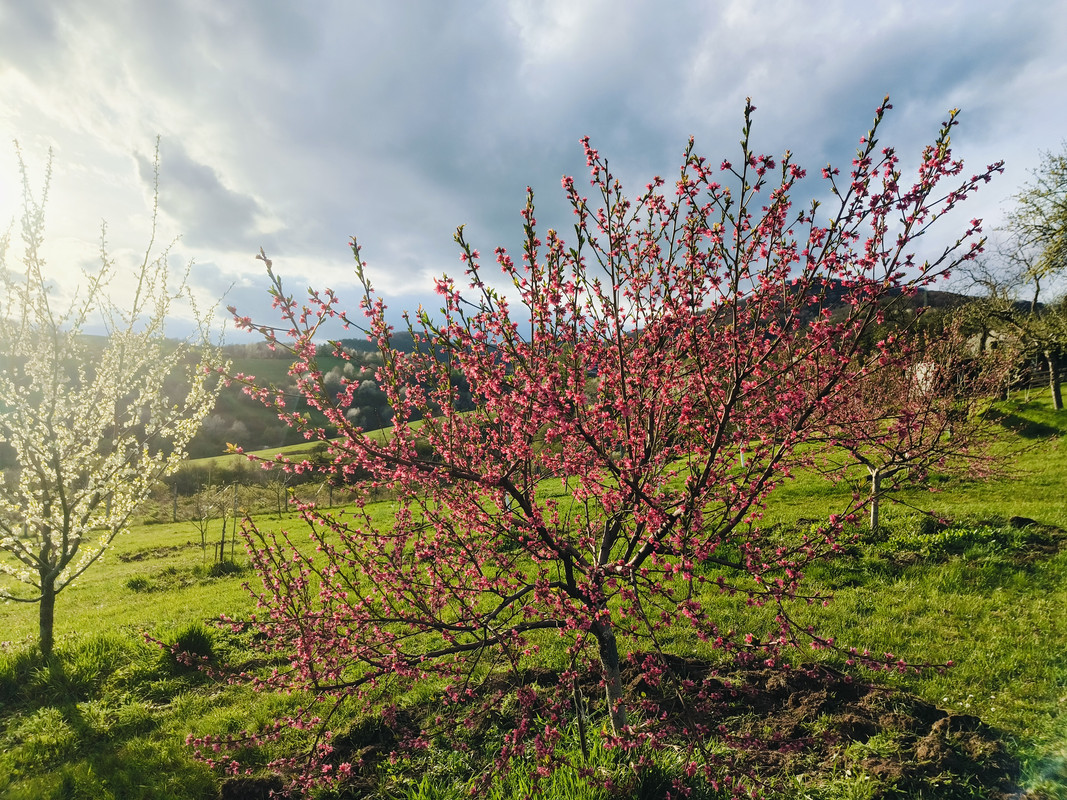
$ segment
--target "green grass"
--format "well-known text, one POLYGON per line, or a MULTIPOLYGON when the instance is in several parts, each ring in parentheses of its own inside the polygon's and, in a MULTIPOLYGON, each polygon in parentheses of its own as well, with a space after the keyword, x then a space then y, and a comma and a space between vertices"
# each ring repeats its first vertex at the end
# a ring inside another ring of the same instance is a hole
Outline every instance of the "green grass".
MULTIPOLYGON (((309 458, 317 453, 322 445, 317 441, 302 441, 297 443, 283 446, 250 450, 240 454, 234 453, 191 459, 186 463, 194 467, 228 467, 247 461, 249 455, 261 459, 270 460, 279 455, 294 460, 309 458)), ((393 435, 391 428, 384 428, 368 431, 366 435, 377 441, 386 442, 390 441, 393 435)), ((408 424, 413 429, 417 429, 423 424, 421 420, 408 424)))
MULTIPOLYGON (((909 505, 887 506, 884 528, 877 538, 864 534, 843 560, 809 570, 810 583, 835 597, 828 607, 800 608, 801 618, 845 644, 933 663, 954 660, 953 669, 904 675, 879 673, 877 680, 912 692, 946 711, 976 715, 999 731, 1023 765, 1023 783, 1053 799, 1067 796, 1067 555, 1040 529, 1013 529, 1005 523, 1012 516, 1029 517, 1044 526, 1067 528, 1067 415, 1053 413, 1044 402, 1002 404, 1003 419, 1026 435, 1053 434, 1052 438, 1024 438, 1035 446, 1016 456, 1011 479, 986 483, 962 481, 939 483, 937 492, 908 491, 898 497, 909 505), (934 511, 951 524, 945 529, 912 507, 934 511)), ((190 650, 210 663, 241 665, 256 657, 243 637, 204 625, 222 612, 240 618, 253 610, 242 582, 255 579, 239 556, 236 567, 217 568, 200 550, 200 534, 190 523, 138 525, 57 600, 57 659, 45 665, 33 651, 37 607, 8 602, 0 609, 0 798, 216 798, 220 777, 194 759, 184 742, 188 735, 235 733, 267 724, 294 709, 303 698, 255 694, 247 687, 215 682, 145 637, 190 650)), ((422 760, 382 768, 392 797, 424 800, 465 796, 480 755, 462 756, 440 742, 422 760)), ((862 764, 900 743, 881 735, 795 777, 787 797, 858 798, 878 796, 879 784, 862 764)), ((766 514, 771 525, 822 518, 848 500, 847 490, 812 474, 777 489, 766 514)), ((571 770, 555 770, 539 783, 546 797, 606 797, 605 792, 586 787, 571 770)), ((525 764, 490 786, 492 798, 525 796, 535 783, 536 764, 525 764)), ((633 784, 625 796, 662 796, 662 780, 678 769, 663 752, 643 787, 633 784)), ((751 612, 733 600, 708 597, 709 604, 725 625, 751 621, 751 612)), ((631 774, 610 752, 593 752, 595 767, 624 776, 631 774)), ((265 530, 300 527, 291 514, 279 521, 265 514, 256 521, 265 530)), ((680 652, 711 655, 680 633, 666 638, 680 652)), ((280 744, 251 753, 253 767, 281 753, 280 744)), ((831 654, 796 653, 797 660, 841 662, 831 654)), ((431 689, 397 699, 415 705, 431 699, 431 689)), ((388 521, 393 507, 385 502, 372 508, 380 521, 388 521)), ((544 665, 557 668, 558 652, 545 648, 544 665)), ((577 741, 570 731, 564 749, 576 754, 577 741)), ((965 797, 966 787, 954 787, 944 796, 965 797)), ((715 796, 707 787, 693 784, 698 796, 715 796)), ((361 719, 352 709, 342 726, 361 719)), ((299 733, 293 732, 286 745, 299 744, 299 733)))
MULTIPOLYGON (((91 636, 119 631, 145 630, 160 625, 179 625, 191 619, 207 619, 227 610, 246 609, 249 601, 239 578, 214 578, 209 574, 211 553, 202 554, 199 533, 190 523, 137 526, 119 538, 101 560, 58 596, 55 631, 58 639, 91 636), (155 586, 167 591, 151 591, 155 586)), ((36 634, 36 606, 10 602, 0 605, 0 626, 5 641, 25 641, 36 634)), ((16 592, 20 591, 17 584, 8 583, 16 592)))

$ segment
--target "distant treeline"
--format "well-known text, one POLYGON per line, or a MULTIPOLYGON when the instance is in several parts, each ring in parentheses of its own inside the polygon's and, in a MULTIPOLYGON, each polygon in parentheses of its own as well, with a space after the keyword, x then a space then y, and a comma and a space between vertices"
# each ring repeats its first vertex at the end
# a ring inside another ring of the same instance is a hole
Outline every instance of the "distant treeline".
MULTIPOLYGON (((303 441, 301 434, 283 423, 275 412, 244 392, 244 386, 236 382, 223 389, 213 413, 208 417, 190 447, 190 458, 215 456, 227 452, 230 443, 248 450, 282 447, 303 441)), ((368 431, 389 426, 393 413, 375 375, 383 361, 377 347, 365 339, 345 339, 340 342, 346 355, 339 357, 333 344, 324 344, 319 347, 316 357, 327 388, 339 395, 349 384, 356 384, 353 402, 346 412, 348 421, 368 431)), ((224 351, 232 363, 232 373, 254 375, 258 384, 272 387, 290 399, 292 410, 304 411, 304 401, 288 371, 292 359, 281 348, 271 351, 265 343, 229 344, 224 351)), ((412 336, 405 331, 394 334, 392 345, 397 351, 410 352, 414 346, 412 336)), ((469 386, 458 372, 453 374, 454 384, 459 391, 461 407, 470 403, 469 386)), ((324 416, 310 409, 312 418, 329 429, 324 416)))

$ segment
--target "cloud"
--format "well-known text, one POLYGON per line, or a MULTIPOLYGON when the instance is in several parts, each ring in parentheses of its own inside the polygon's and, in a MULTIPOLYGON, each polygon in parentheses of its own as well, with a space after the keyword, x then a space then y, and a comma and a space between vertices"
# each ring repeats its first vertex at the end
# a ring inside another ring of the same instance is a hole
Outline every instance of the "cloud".
POLYGON ((58 33, 53 7, 48 3, 7 3, 0 7, 0 51, 6 55, 0 62, 0 79, 12 69, 11 64, 18 64, 21 71, 39 75, 46 70, 49 62, 49 53, 54 51, 57 43, 58 33))
MULTIPOLYGON (((54 230, 59 237, 86 235, 106 216, 117 242, 124 226, 144 231, 153 141, 162 135, 160 199, 168 234, 182 233, 181 254, 215 266, 228 282, 263 280, 254 254, 263 245, 295 284, 352 286, 348 236, 359 235, 376 285, 401 301, 432 298, 432 275, 460 270, 452 236, 459 223, 484 253, 499 245, 518 249, 525 187, 534 186, 540 224, 568 232, 572 217, 560 198, 559 179, 566 172, 584 185, 585 166, 578 138, 588 134, 627 186, 640 186, 656 173, 671 178, 689 135, 712 161, 735 156, 746 95, 758 106, 752 140, 757 149, 776 154, 788 147, 813 174, 828 160, 846 166, 884 93, 894 96, 885 136, 912 162, 950 107, 964 108, 953 143, 975 168, 1002 156, 1009 159, 1009 176, 967 208, 992 219, 1043 149, 1056 148, 1067 126, 1067 67, 1059 53, 1067 34, 1067 11, 1037 0, 867 4, 834 0, 814 6, 794 0, 746 0, 655 2, 491 2, 266 4, 250 1, 179 0, 165 5, 116 0, 86 4, 60 1, 4 5, 0 22, 0 139, 18 135, 29 153, 57 149, 54 230)), ((0 152, 0 172, 7 182, 12 163, 0 152)))
MULTIPOLYGON (((218 171, 210 165, 198 162, 189 155, 179 142, 169 140, 160 144, 160 160, 163 177, 160 183, 160 207, 198 247, 254 247, 256 234, 265 230, 266 220, 259 202, 251 195, 238 192, 225 185, 218 171)), ((157 178, 156 166, 153 156, 138 152, 135 156, 139 176, 146 188, 154 192, 157 178)))

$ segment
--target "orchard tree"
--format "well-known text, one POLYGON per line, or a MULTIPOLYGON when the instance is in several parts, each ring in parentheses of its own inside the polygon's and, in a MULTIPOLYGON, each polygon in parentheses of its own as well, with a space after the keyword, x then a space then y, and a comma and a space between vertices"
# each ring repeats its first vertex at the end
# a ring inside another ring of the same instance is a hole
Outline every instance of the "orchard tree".
POLYGON ((1030 180, 1014 198, 1015 206, 1009 216, 1005 229, 1011 240, 1010 256, 1016 271, 1020 272, 1033 291, 1031 309, 1036 310, 1041 290, 1067 274, 1067 143, 1060 153, 1043 152, 1040 166, 1033 172, 1030 180))
MULTIPOLYGON (((887 102, 862 140, 850 173, 822 170, 833 205, 827 220, 818 202, 797 213, 789 200, 806 173, 787 154, 779 161, 750 147, 752 104, 745 109, 740 159, 712 163, 697 155, 691 140, 673 187, 658 177, 629 199, 602 156, 584 140, 595 200, 585 197, 570 177, 562 185, 575 217, 572 237, 538 231, 532 190, 521 215, 525 234, 521 261, 499 248, 494 255, 506 287, 499 291, 460 227, 457 235, 466 286, 446 276, 436 283, 444 308, 408 319, 413 351, 394 349, 384 302, 372 292, 360 248, 352 241, 364 315, 346 313, 335 293, 312 291, 304 303, 289 295, 263 253, 281 321, 263 325, 235 314, 238 324, 293 354, 292 374, 309 407, 321 409, 341 437, 330 442, 330 473, 372 475, 362 486, 367 495, 384 487, 396 498, 395 514, 384 526, 365 507, 344 514, 303 507, 313 549, 245 523, 252 561, 263 578, 257 640, 291 665, 259 680, 259 686, 308 689, 324 703, 352 698, 390 714, 390 696, 400 688, 431 679, 445 681, 443 724, 455 733, 464 713, 512 702, 499 761, 534 753, 543 771, 557 763, 562 728, 584 705, 582 687, 599 680, 607 746, 662 748, 673 730, 693 770, 716 770, 702 739, 716 724, 658 704, 633 686, 672 687, 685 709, 714 705, 711 685, 673 671, 669 641, 699 641, 734 658, 773 659, 780 649, 810 639, 791 622, 787 602, 800 597, 804 565, 835 554, 842 517, 833 515, 818 532, 769 530, 759 524, 765 500, 808 457, 802 444, 829 415, 853 413, 847 400, 868 367, 857 346, 895 291, 928 285, 980 251, 979 222, 973 219, 954 243, 921 261, 912 252, 932 224, 1001 168, 997 163, 966 179, 948 144, 955 111, 922 154, 914 182, 903 182, 898 154, 876 140, 887 102), (382 356, 377 378, 393 411, 391 435, 366 434, 345 415, 360 386, 352 380, 331 391, 315 359, 320 326, 339 323, 365 329, 382 356), (769 628, 739 631, 722 622, 716 597, 721 593, 774 609, 769 628), (543 650, 565 667, 548 688, 522 677, 543 650), (460 413, 455 372, 464 377, 474 408, 460 413), (481 685, 502 670, 512 677, 481 685)), ((326 430, 286 406, 285 398, 238 375, 310 439, 326 440, 326 430)), ((349 764, 322 764, 330 749, 324 745, 287 763, 310 780, 347 772, 349 764)), ((213 740, 198 740, 200 750, 217 764, 213 740)), ((425 746, 424 733, 413 730, 406 745, 425 746)))
POLYGON ((172 310, 186 293, 186 283, 168 284, 167 251, 153 257, 151 242, 136 273, 132 299, 120 308, 108 296, 119 270, 108 254, 101 235, 101 269, 89 275, 71 301, 61 301, 45 276, 43 249, 48 178, 40 202, 34 198, 20 153, 23 193, 21 264, 9 263, 10 235, 0 240, 0 312, 5 324, 0 340, 0 441, 12 466, 0 487, 0 572, 30 588, 30 593, 16 591, 10 583, 0 591, 7 600, 39 603, 39 645, 45 657, 52 655, 56 597, 101 558, 115 538, 127 528, 134 510, 148 497, 157 479, 175 470, 184 458, 186 447, 215 402, 219 385, 217 370, 222 363, 218 348, 210 343, 201 320, 201 338, 194 343, 165 339, 165 325, 172 310), (86 326, 104 324, 105 337, 87 336, 86 326), (180 390, 173 390, 175 373, 185 376, 180 390))
POLYGON ((999 265, 992 265, 987 261, 977 265, 970 273, 972 282, 986 291, 985 297, 968 312, 971 328, 979 331, 984 345, 992 342, 1007 343, 1017 355, 1016 367, 1041 365, 1046 375, 1054 410, 1063 410, 1061 365, 1067 352, 1067 339, 1061 317, 1065 296, 1051 302, 1042 301, 1042 278, 1031 271, 1037 260, 1034 250, 1019 249, 1017 240, 1011 239, 999 248, 999 265))
POLYGON ((989 477, 999 471, 1007 455, 993 447, 1003 430, 995 418, 987 414, 989 403, 1000 394, 1016 357, 1009 347, 988 351, 977 350, 963 331, 962 318, 956 317, 941 331, 911 327, 895 331, 878 345, 883 357, 870 365, 843 402, 843 408, 834 408, 821 435, 825 449, 818 460, 832 480, 853 480, 852 466, 863 467, 868 483, 866 492, 857 487, 857 494, 866 494, 871 532, 879 530, 881 501, 901 488, 927 485, 930 470, 958 476, 989 477))
POLYGON ((1063 280, 1067 275, 1067 152, 1067 148, 1058 153, 1046 152, 1030 180, 1014 198, 1015 204, 1000 232, 1003 236, 994 261, 986 259, 969 267, 968 271, 974 284, 983 288, 987 294, 982 308, 986 327, 994 329, 1000 337, 1013 341, 1023 359, 1042 364, 1045 369, 1055 410, 1063 410, 1061 369, 1067 353, 1067 343, 1050 290, 1064 292, 1063 280))
MULTIPOLYGON (((207 533, 213 521, 217 518, 223 521, 223 539, 225 539, 225 524, 226 504, 223 494, 228 487, 220 487, 213 484, 209 484, 198 489, 193 496, 192 503, 192 518, 201 536, 201 545, 202 555, 206 560, 207 533)), ((177 488, 174 495, 177 496, 177 488)))

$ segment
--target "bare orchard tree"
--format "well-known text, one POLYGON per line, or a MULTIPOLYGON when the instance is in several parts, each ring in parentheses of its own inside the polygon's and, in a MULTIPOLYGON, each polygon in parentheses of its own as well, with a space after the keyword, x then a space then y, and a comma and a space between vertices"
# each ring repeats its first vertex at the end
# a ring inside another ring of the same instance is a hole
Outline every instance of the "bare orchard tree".
POLYGON ((808 439, 810 443, 830 444, 815 460, 832 480, 854 483, 857 496, 867 495, 870 531, 879 530, 881 500, 899 501, 894 496, 900 488, 928 486, 929 472, 981 479, 1003 474, 1011 452, 1003 440, 1003 428, 987 410, 1006 380, 1015 355, 1013 349, 978 350, 970 345, 961 318, 950 319, 943 330, 917 331, 911 328, 898 331, 879 344, 881 349, 895 353, 869 365, 852 389, 828 415, 828 424, 808 439))
POLYGON ((201 486, 193 496, 193 521, 200 533, 202 554, 206 559, 207 534, 212 522, 216 519, 222 519, 223 527, 225 532, 225 501, 222 496, 226 487, 221 488, 215 485, 201 486))
POLYGON ((214 405, 219 387, 220 350, 210 342, 203 319, 196 342, 167 340, 164 326, 173 306, 187 296, 186 274, 176 285, 169 281, 168 251, 153 255, 155 227, 143 260, 135 272, 132 299, 119 308, 108 293, 119 272, 101 237, 101 269, 89 275, 71 301, 60 300, 44 274, 43 246, 49 167, 40 201, 34 197, 20 153, 24 203, 21 221, 22 256, 10 259, 10 233, 0 240, 0 315, 5 321, 0 342, 0 440, 14 469, 0 487, 0 572, 9 577, 0 593, 12 601, 40 603, 39 645, 46 658, 53 652, 56 597, 96 562, 129 524, 132 515, 160 477, 174 471, 185 456, 185 449, 214 405), (106 336, 86 336, 86 326, 103 323, 106 336), (30 591, 18 590, 12 583, 22 583, 30 591))
POLYGON ((1036 309, 1042 291, 1060 285, 1067 272, 1067 141, 1059 153, 1047 152, 1042 154, 1040 166, 1032 172, 1031 178, 1014 198, 1015 206, 1010 214, 1004 232, 1010 236, 1009 260, 1012 271, 1019 272, 1032 291, 1031 311, 1036 309))

